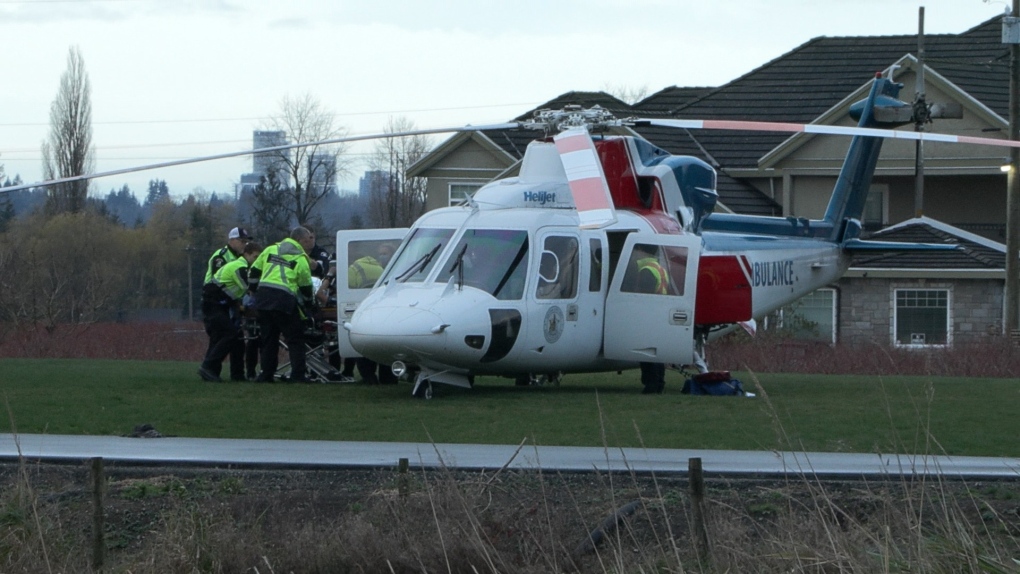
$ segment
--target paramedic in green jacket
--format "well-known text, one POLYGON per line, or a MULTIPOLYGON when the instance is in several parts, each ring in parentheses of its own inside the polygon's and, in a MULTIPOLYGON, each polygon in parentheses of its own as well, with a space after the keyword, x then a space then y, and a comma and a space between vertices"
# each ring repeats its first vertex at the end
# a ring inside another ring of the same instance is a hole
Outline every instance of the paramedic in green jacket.
POLYGON ((211 256, 207 264, 207 270, 204 278, 203 285, 211 283, 216 272, 226 264, 241 258, 245 245, 251 241, 251 237, 245 229, 240 227, 234 227, 228 233, 227 244, 214 252, 211 256))
POLYGON ((245 381, 243 362, 234 363, 233 356, 240 353, 243 357, 244 345, 241 335, 242 300, 248 289, 248 271, 250 264, 254 262, 261 252, 261 246, 249 242, 243 249, 242 256, 222 266, 213 276, 212 280, 203 286, 202 310, 205 329, 209 339, 209 345, 204 359, 198 371, 199 376, 206 381, 219 383, 223 360, 231 354, 231 366, 230 379, 236 381, 245 381))
POLYGON ((261 374, 255 379, 260 382, 273 382, 278 365, 279 338, 282 334, 287 342, 291 372, 289 380, 293 382, 306 382, 306 349, 303 335, 305 319, 312 316, 304 310, 313 306, 314 302, 308 252, 314 246, 315 236, 305 227, 297 227, 292 230, 290 237, 265 249, 252 265, 249 275, 249 286, 255 292, 255 308, 259 313, 261 374))

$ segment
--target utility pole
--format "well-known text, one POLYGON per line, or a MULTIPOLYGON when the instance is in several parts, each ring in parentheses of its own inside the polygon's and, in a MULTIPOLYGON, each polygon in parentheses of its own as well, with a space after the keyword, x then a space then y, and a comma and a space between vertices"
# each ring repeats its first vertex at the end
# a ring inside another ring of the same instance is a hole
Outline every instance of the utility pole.
POLYGON ((198 249, 191 246, 189 246, 184 249, 187 253, 188 281, 188 320, 193 321, 195 316, 193 311, 194 309, 193 301, 194 297, 192 263, 192 253, 198 249))
MULTIPOLYGON (((924 128, 924 124, 930 120, 929 108, 925 100, 925 62, 924 39, 924 23, 925 7, 919 7, 917 72, 916 77, 914 109, 915 131, 920 133, 924 128)), ((921 217, 923 213, 924 179, 924 147, 923 140, 919 139, 915 141, 915 195, 914 199, 915 211, 915 217, 921 217)))
MULTIPOLYGON (((1004 302, 1004 328, 1006 336, 1012 336, 1020 327, 1020 314, 1017 309, 1020 304, 1020 243, 1020 173, 1020 148, 1010 147, 1010 168, 1007 178, 1007 225, 1004 302)), ((1003 18, 1002 31, 1003 42, 1009 44, 1010 50, 1009 106, 1009 140, 1020 140, 1020 17, 1020 0, 1012 0, 1012 12, 1003 18)))

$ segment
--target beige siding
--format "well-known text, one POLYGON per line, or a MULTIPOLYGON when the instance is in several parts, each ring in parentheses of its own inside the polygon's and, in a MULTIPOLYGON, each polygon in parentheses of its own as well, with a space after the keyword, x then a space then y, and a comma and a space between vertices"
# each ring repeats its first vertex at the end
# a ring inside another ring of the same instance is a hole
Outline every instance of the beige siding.
POLYGON ((427 210, 449 206, 449 191, 451 183, 484 183, 493 179, 514 163, 511 159, 499 150, 494 149, 473 138, 466 138, 461 144, 446 153, 434 164, 420 174, 428 179, 426 205, 427 210))

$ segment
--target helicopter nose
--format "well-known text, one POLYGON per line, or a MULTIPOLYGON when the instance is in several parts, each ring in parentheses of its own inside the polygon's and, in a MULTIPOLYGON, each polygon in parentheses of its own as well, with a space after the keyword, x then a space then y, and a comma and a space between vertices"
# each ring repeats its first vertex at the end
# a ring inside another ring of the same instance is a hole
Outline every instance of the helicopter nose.
POLYGON ((377 361, 388 363, 401 357, 414 356, 430 356, 441 352, 446 346, 446 326, 439 315, 426 309, 410 309, 406 307, 374 307, 365 309, 354 317, 351 323, 350 336, 351 342, 355 349, 365 356, 377 361))

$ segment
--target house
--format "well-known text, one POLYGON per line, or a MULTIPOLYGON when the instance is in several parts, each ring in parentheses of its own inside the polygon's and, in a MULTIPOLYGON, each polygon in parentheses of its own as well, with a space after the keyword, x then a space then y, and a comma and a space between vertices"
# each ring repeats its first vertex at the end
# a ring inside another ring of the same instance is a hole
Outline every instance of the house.
MULTIPOLYGON (((923 144, 923 195, 915 194, 916 143, 892 139, 884 143, 865 211, 865 229, 890 242, 928 236, 964 246, 957 254, 934 253, 855 258, 850 272, 837 284, 808 296, 787 313, 814 327, 810 336, 825 341, 871 339, 904 346, 931 347, 1002 331, 1006 211, 1006 175, 999 169, 1009 160, 1004 148, 931 142, 923 144)), ((864 98, 875 73, 889 73, 904 86, 900 99, 911 100, 920 68, 917 36, 818 37, 724 85, 714 88, 668 87, 631 106, 603 92, 568 92, 540 106, 555 109, 565 104, 600 105, 618 116, 664 117, 855 125, 848 113, 851 104, 864 98)), ((849 143, 848 139, 814 135, 729 131, 689 131, 655 127, 634 127, 631 132, 674 154, 694 155, 710 163, 718 171, 719 212, 821 218, 849 143)), ((928 103, 956 103, 964 110, 960 119, 936 119, 926 130, 985 137, 1008 137, 1009 50, 1002 42, 1002 17, 993 18, 959 34, 925 35, 924 92, 928 103)), ((499 130, 454 135, 409 169, 408 175, 428 177, 428 209, 454 204, 492 178, 516 174, 528 140, 542 134, 499 130)))

